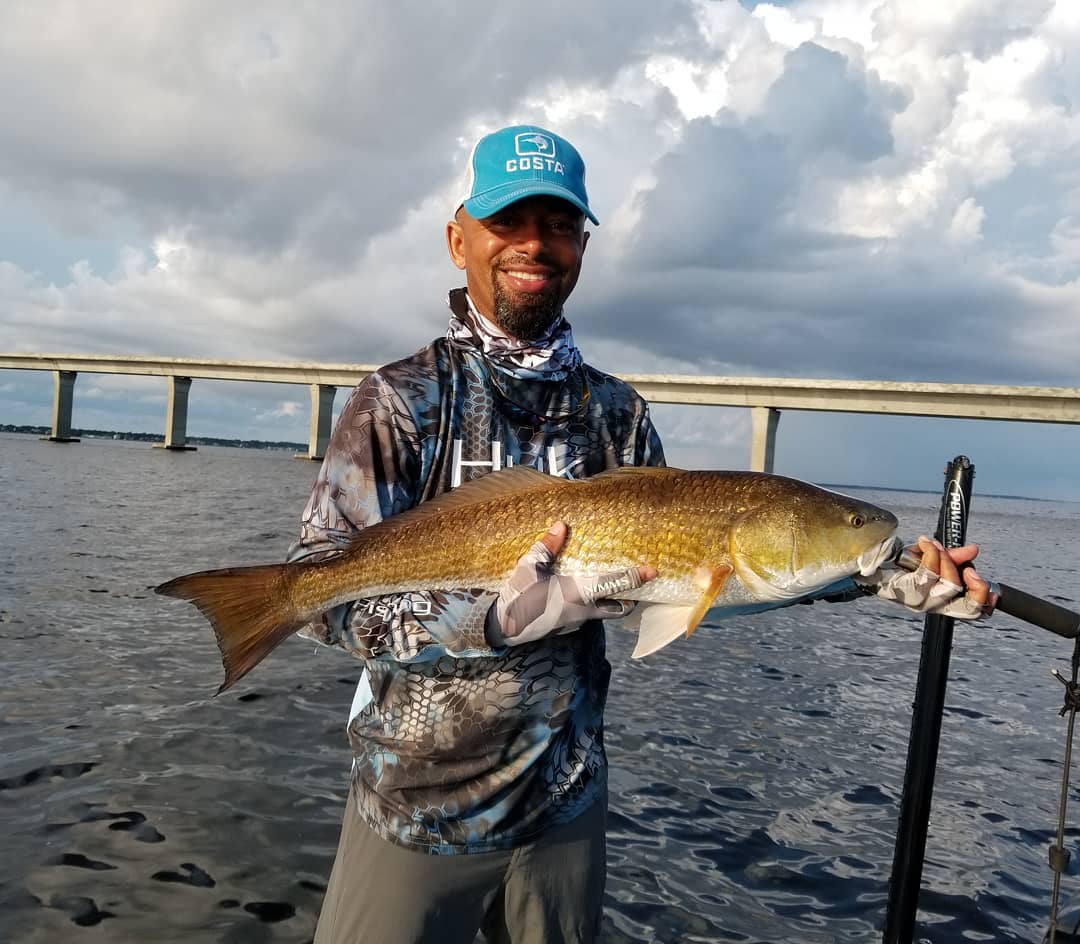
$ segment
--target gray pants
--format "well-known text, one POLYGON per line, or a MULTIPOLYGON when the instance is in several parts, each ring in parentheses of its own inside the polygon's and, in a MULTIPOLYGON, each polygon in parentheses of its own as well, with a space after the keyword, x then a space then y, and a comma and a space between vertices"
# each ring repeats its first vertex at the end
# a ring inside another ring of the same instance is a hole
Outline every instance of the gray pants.
POLYGON ((339 844, 313 944, 472 944, 482 930, 481 940, 497 944, 580 944, 598 941, 606 870, 606 803, 601 801, 572 822, 550 830, 533 842, 502 852, 434 856, 400 847, 378 836, 361 820, 351 794, 346 807, 339 844))

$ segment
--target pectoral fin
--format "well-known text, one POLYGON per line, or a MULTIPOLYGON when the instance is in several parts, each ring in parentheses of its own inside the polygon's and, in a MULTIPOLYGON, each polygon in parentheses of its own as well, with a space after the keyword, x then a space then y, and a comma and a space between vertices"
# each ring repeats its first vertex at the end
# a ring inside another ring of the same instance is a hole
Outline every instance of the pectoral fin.
POLYGON ((683 606, 668 604, 656 604, 637 607, 641 615, 637 642, 631 658, 638 659, 656 652, 681 635, 690 636, 704 617, 721 591, 726 581, 733 571, 729 565, 724 564, 702 572, 700 582, 704 587, 703 594, 694 606, 683 606))
POLYGON ((701 576, 704 590, 702 595, 694 607, 686 628, 686 636, 689 637, 695 630, 722 590, 727 580, 733 572, 733 568, 727 564, 716 565, 710 572, 707 568, 702 568, 701 576))

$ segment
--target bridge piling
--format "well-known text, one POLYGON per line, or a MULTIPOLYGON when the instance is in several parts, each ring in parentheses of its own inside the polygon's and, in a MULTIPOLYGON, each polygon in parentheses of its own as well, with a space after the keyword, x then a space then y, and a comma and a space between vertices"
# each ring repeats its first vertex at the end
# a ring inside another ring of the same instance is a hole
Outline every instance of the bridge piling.
POLYGON ((66 443, 78 443, 80 439, 72 436, 72 414, 74 387, 78 372, 65 370, 53 370, 54 386, 54 395, 51 434, 41 439, 48 441, 66 443))
POLYGON ((186 429, 189 395, 192 379, 185 376, 169 375, 167 379, 168 383, 168 397, 165 426, 165 438, 163 443, 157 444, 155 448, 162 448, 173 451, 194 451, 197 447, 188 445, 186 439, 186 429))
POLYGON ((309 429, 308 454, 298 454, 296 458, 322 461, 332 432, 333 404, 337 386, 317 383, 312 383, 310 387, 311 407, 309 429))
POLYGON ((773 473, 774 465, 776 433, 780 415, 780 410, 771 407, 753 406, 751 411, 752 436, 750 470, 773 473))

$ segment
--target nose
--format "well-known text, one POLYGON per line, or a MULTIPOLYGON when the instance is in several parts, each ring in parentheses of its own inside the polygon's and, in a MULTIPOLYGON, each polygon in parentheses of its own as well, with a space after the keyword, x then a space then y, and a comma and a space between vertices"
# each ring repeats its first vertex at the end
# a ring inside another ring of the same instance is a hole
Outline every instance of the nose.
POLYGON ((522 252, 535 255, 542 251, 546 247, 545 228, 537 220, 524 220, 515 232, 513 241, 515 248, 522 252))

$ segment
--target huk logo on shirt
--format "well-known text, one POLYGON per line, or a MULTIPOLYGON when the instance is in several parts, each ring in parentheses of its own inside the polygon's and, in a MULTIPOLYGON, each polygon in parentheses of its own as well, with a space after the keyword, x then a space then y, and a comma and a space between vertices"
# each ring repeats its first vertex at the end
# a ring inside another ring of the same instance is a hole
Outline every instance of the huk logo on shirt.
POLYGON ((526 132, 515 135, 515 151, 518 156, 506 161, 506 173, 537 170, 545 170, 561 175, 565 173, 563 165, 557 158, 555 143, 552 137, 536 132, 526 132))
MULTIPOLYGON (((467 477, 464 470, 476 468, 488 471, 499 471, 502 467, 511 468, 514 464, 513 456, 504 453, 503 442, 493 439, 490 444, 490 456, 477 459, 466 459, 463 439, 454 439, 453 444, 452 457, 451 488, 456 488, 465 481, 478 477, 470 472, 467 477)), ((534 460, 533 467, 557 477, 573 479, 575 468, 584 464, 584 456, 579 456, 568 463, 560 466, 570 455, 564 443, 558 446, 551 444, 546 447, 545 453, 534 460)))

